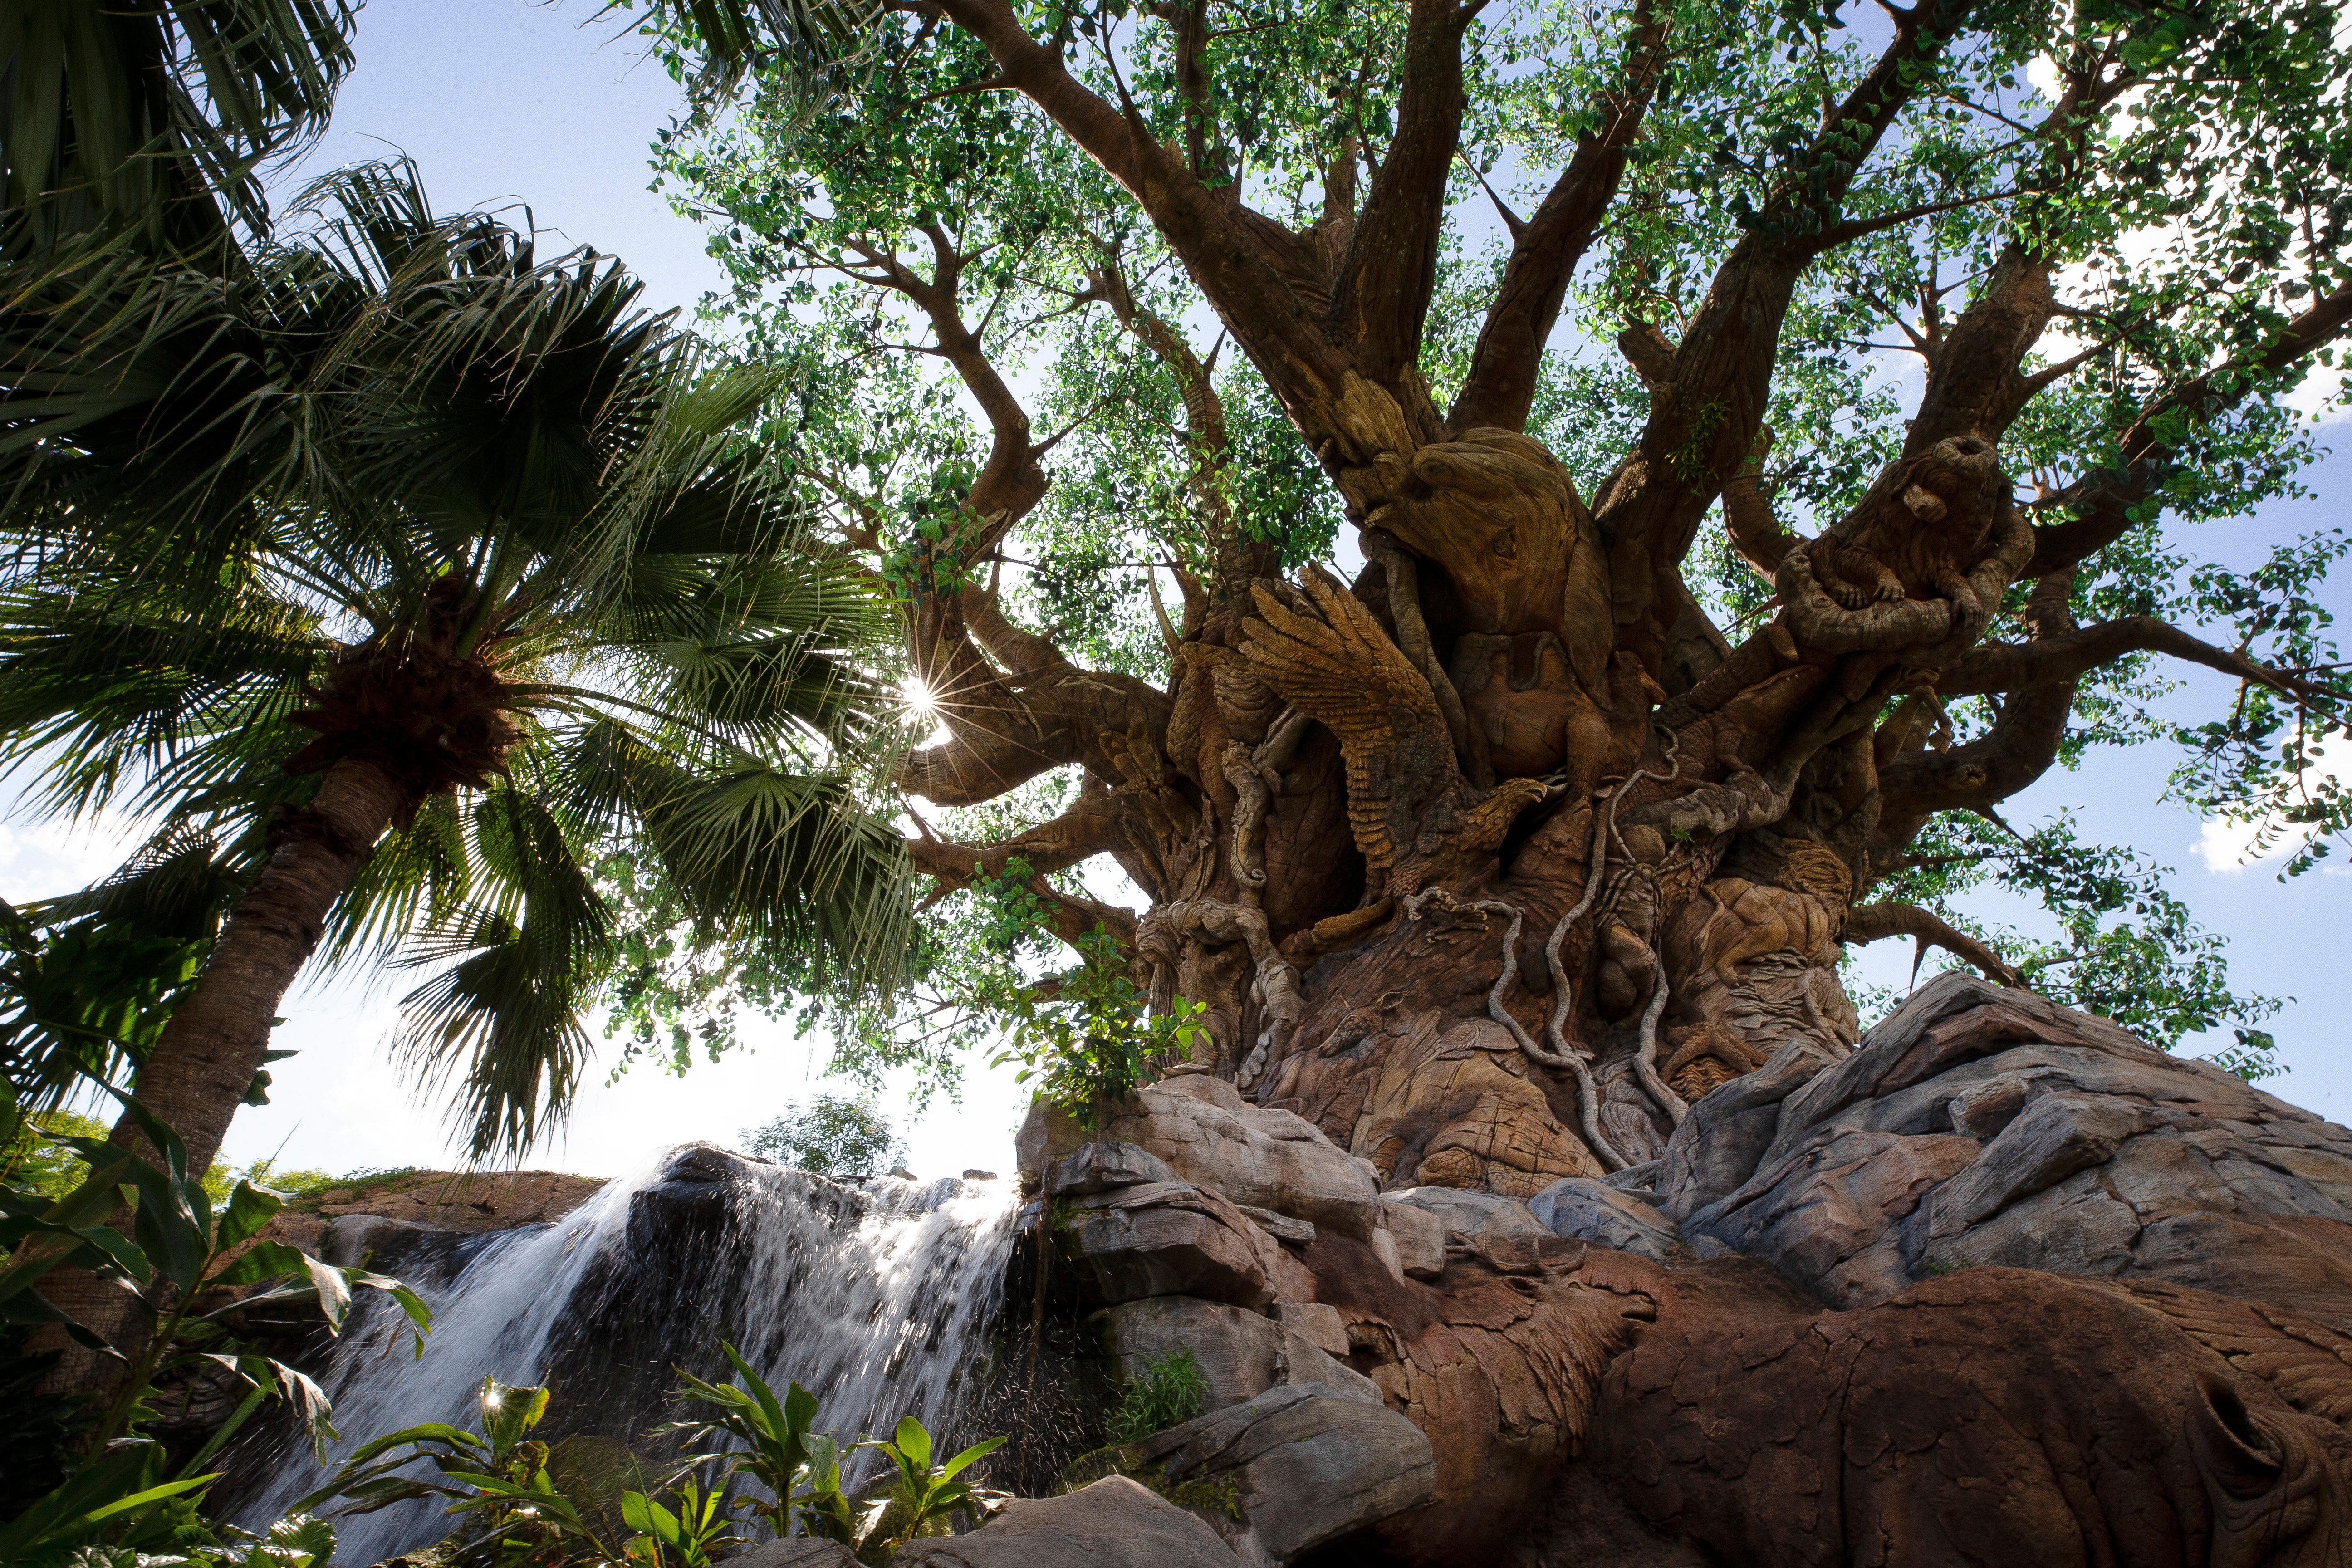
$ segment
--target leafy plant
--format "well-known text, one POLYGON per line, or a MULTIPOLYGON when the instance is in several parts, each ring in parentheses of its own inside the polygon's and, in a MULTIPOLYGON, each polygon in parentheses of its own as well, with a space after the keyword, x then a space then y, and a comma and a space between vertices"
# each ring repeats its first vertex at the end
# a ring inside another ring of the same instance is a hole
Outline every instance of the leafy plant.
POLYGON ((789 1536, 796 1525, 809 1535, 842 1542, 866 1556, 882 1557, 919 1535, 940 1533, 954 1513, 984 1514, 994 1497, 956 1478, 1005 1441, 1001 1436, 974 1445, 940 1464, 933 1464, 933 1437, 912 1415, 899 1421, 890 1440, 867 1438, 856 1447, 875 1448, 892 1463, 888 1482, 879 1497, 863 1506, 844 1489, 841 1449, 832 1438, 813 1429, 819 1407, 816 1396, 794 1382, 782 1399, 730 1343, 721 1345, 741 1386, 713 1384, 682 1372, 681 1398, 715 1407, 717 1414, 701 1424, 679 1424, 702 1436, 723 1431, 743 1446, 738 1450, 702 1456, 688 1462, 723 1461, 730 1479, 747 1478, 766 1489, 768 1498, 746 1497, 738 1505, 758 1515, 778 1537, 789 1536))
POLYGON ((1001 999, 1011 1026, 1009 1044, 991 1062, 996 1068, 1017 1063, 1014 1081, 1035 1086, 1037 1093, 1069 1110, 1084 1126, 1094 1127, 1103 1107, 1150 1081, 1160 1061, 1189 1055, 1206 1006, 1177 997, 1165 1014, 1150 1011, 1149 999, 1129 975, 1125 952, 1100 924, 1076 941, 1083 963, 1047 984, 1012 986, 1001 999))
MULTIPOLYGON (((681 1371, 681 1398, 715 1406, 718 1413, 708 1421, 689 1427, 699 1436, 723 1431, 744 1447, 723 1456, 733 1476, 748 1477, 768 1489, 770 1500, 744 1497, 741 1505, 761 1517, 777 1536, 789 1536, 803 1492, 798 1489, 806 1477, 814 1489, 817 1444, 831 1448, 829 1440, 811 1431, 818 1408, 817 1397, 795 1382, 781 1400, 730 1343, 720 1345, 741 1384, 715 1384, 681 1371)), ((837 1454, 831 1468, 834 1490, 838 1491, 837 1454)))
POLYGON ((722 1489, 701 1489, 691 1476, 681 1476, 676 1485, 677 1510, 668 1509, 641 1491, 625 1491, 622 1501, 623 1518, 636 1533, 626 1544, 628 1561, 647 1564, 647 1568, 708 1568, 715 1551, 733 1542, 722 1508, 724 1498, 722 1489))
POLYGON ((881 1530, 886 1551, 891 1551, 919 1536, 946 1533, 946 1521, 956 1513, 976 1514, 986 1511, 982 1495, 955 1477, 1007 1440, 1000 1436, 966 1448, 942 1463, 934 1465, 932 1436, 915 1417, 901 1418, 891 1440, 868 1439, 859 1446, 876 1448, 890 1460, 893 1470, 885 1507, 867 1529, 868 1537, 881 1530))
POLYGON ((545 1415, 551 1391, 543 1385, 507 1385, 486 1377, 477 1396, 482 1427, 478 1435, 444 1423, 427 1423, 383 1435, 363 1443, 343 1462, 329 1484, 297 1502, 297 1510, 311 1510, 338 1497, 350 1500, 342 1514, 363 1514, 411 1499, 446 1499, 446 1513, 467 1520, 466 1556, 497 1562, 551 1552, 560 1557, 593 1554, 613 1562, 626 1555, 626 1542, 611 1539, 592 1510, 583 1510, 549 1478, 549 1445, 530 1436, 545 1415), (421 1460, 431 1466, 432 1475, 404 1474, 421 1460))
POLYGON ((1129 1381, 1108 1421, 1108 1435, 1114 1443, 1131 1443, 1199 1416, 1206 1408, 1210 1391, 1206 1376, 1190 1347, 1182 1347, 1149 1360, 1139 1374, 1129 1381))
MULTIPOLYGON (((41 1278, 62 1264, 92 1270, 130 1289, 148 1327, 114 1395, 99 1418, 89 1446, 99 1451, 131 1428, 160 1374, 205 1363, 246 1384, 247 1397, 197 1458, 215 1453, 267 1396, 281 1393, 292 1400, 317 1444, 334 1436, 326 1394, 309 1377, 271 1358, 238 1352, 220 1321, 227 1313, 263 1302, 310 1298, 318 1302, 331 1332, 341 1331, 355 1286, 383 1291, 394 1300, 413 1323, 417 1354, 432 1322, 429 1308, 402 1282, 359 1268, 331 1267, 284 1243, 257 1239, 284 1199, 248 1182, 238 1182, 217 1216, 201 1181, 191 1177, 179 1137, 131 1096, 110 1090, 163 1161, 161 1169, 98 1137, 42 1131, 37 1135, 76 1154, 89 1173, 75 1189, 52 1201, 12 1187, 0 1194, 0 1242, 16 1248, 0 1272, 0 1321, 22 1323, 53 1321, 92 1348, 105 1348, 87 1328, 66 1318, 36 1289, 41 1278), (105 1223, 128 1194, 131 1196, 132 1237, 105 1223), (218 1289, 264 1286, 257 1294, 200 1310, 218 1289)), ((12 1087, 0 1082, 0 1135, 12 1139, 24 1133, 12 1087)))
POLYGON ((813 1173, 854 1180, 886 1172, 906 1162, 907 1149, 904 1140, 871 1098, 820 1093, 791 1113, 743 1132, 743 1146, 748 1152, 813 1173))

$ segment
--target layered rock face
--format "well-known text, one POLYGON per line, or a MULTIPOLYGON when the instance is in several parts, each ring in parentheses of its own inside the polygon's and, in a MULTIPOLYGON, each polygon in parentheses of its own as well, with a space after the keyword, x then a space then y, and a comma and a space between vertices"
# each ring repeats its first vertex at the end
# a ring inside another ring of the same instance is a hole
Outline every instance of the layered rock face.
MULTIPOLYGON (((1105 1343, 1132 1374, 1186 1347, 1210 1384, 1202 1415, 1097 1459, 1200 1519, 1241 1562, 1575 1564, 2342 1563, 2352 1551, 2352 1134, 2206 1065, 2165 1056, 2101 1021, 1968 977, 1941 977, 1836 1062, 1797 1046, 1695 1104, 1659 1159, 1606 1177, 1570 1168, 1545 1183, 1502 1128, 1482 1145, 1453 1136, 1461 1107, 1359 1106, 1346 1149, 1326 1134, 1332 1121, 1256 1106, 1206 1074, 1165 1079, 1093 1132, 1041 1113, 1023 1133, 1023 1179, 1095 1306, 1105 1343)), ((1400 1039, 1451 1035, 1415 1024, 1400 1039)))

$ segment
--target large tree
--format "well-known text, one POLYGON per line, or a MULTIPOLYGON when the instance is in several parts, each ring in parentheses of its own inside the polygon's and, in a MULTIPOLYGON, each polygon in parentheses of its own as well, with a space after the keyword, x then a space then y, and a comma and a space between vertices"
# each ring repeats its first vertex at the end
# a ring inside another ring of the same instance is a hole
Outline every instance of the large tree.
MULTIPOLYGON (((2078 843, 2070 823, 2014 834, 2000 805, 2089 743, 2147 735, 2167 659, 2221 671, 2235 692, 2210 724, 2168 724, 2189 747, 2177 786, 2208 808, 2288 815, 2317 856, 2346 809, 2313 761, 2345 698, 2317 601, 2339 537, 2294 542, 2251 572, 2225 570, 2193 537, 2293 487, 2352 306, 2352 63, 2329 5, 1926 1, 1910 7, 1488 6, 1483 2, 876 0, 875 5, 656 6, 647 23, 703 104, 663 138, 665 175, 735 272, 731 316, 754 347, 806 366, 772 434, 902 610, 909 691, 943 731, 898 769, 941 921, 975 907, 1001 951, 1028 924, 1122 966, 1156 1008, 1204 1007, 1194 1064, 1360 1140, 1368 1101, 1417 1108, 1383 1174, 1507 1191, 1654 1157, 1692 1099, 1789 1047, 1841 1055, 1858 1027, 1840 972, 1844 944, 1902 932, 2112 1009, 2169 1037, 2261 1011, 2228 992, 2146 863, 2078 843), (1990 875, 2042 891, 2069 922, 2067 941, 2008 959, 1948 920, 1946 898, 1990 875), (1506 1057, 1428 1060, 1429 1016, 1492 1017, 1506 1057), (1076 872, 1110 859, 1149 900, 1140 919, 1087 895, 1076 872)), ((969 984, 968 945, 933 944, 931 979, 969 984)))

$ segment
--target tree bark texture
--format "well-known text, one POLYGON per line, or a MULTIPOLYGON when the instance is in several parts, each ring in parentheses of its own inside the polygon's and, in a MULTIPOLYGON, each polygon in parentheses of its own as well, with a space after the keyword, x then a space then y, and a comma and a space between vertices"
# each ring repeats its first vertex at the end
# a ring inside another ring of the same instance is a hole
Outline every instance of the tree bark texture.
MULTIPOLYGON (((144 1106, 181 1136, 192 1174, 208 1170, 263 1061, 280 1003, 320 940, 328 916, 393 820, 411 805, 400 781, 370 761, 349 757, 327 767, 310 805, 285 812, 273 826, 271 854, 261 874, 231 909, 193 990, 180 1005, 134 1078, 133 1091, 144 1106)), ((121 1290, 79 1269, 58 1269, 44 1279, 44 1290, 56 1305, 121 1348, 133 1340, 143 1326, 134 1306, 121 1290)), ((56 1342, 66 1353, 48 1381, 59 1388, 88 1388, 106 1378, 113 1363, 59 1336, 56 1342)), ((161 1157, 127 1115, 114 1129, 111 1142, 152 1163, 161 1157)))

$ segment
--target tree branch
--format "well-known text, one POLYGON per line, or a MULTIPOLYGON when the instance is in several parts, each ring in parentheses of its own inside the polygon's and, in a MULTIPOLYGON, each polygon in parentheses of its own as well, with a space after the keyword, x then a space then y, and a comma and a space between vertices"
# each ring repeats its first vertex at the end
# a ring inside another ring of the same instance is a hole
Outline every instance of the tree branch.
POLYGON ((1667 27, 1651 0, 1637 0, 1627 40, 1621 82, 1600 95, 1602 128, 1580 135, 1571 159, 1528 221, 1514 226, 1514 247, 1481 330, 1467 377, 1446 418, 1454 432, 1485 425, 1523 431, 1532 404, 1545 344, 1558 321, 1569 281, 1619 190, 1630 153, 1663 74, 1667 27))
POLYGON ((1444 201, 1466 105, 1460 46, 1470 15, 1452 0, 1411 0, 1395 135, 1371 184, 1366 204, 1334 284, 1330 324, 1342 342, 1353 344, 1360 373, 1394 393, 1415 376, 1423 323, 1435 282, 1444 201))
POLYGON ((1910 903, 1884 901, 1859 906, 1849 910, 1842 941, 1861 945, 1895 935, 1910 936, 1917 942, 1922 957, 1927 946, 1941 947, 1978 968, 1986 977, 2008 986, 2022 985, 2022 976, 1987 944, 1953 927, 1930 911, 1910 903))
POLYGON ((2118 442, 2118 461, 2113 468, 2072 487, 2061 501, 2075 514, 2071 521, 2036 529, 2037 551, 2032 570, 2036 574, 2078 563, 2125 535, 2137 520, 2133 513, 2158 494, 2174 469, 2174 449, 2158 433, 2181 415, 2200 425, 2234 405, 2257 388, 2263 377, 2284 371, 2344 335, 2352 323, 2352 281, 2347 281, 2289 322, 2263 352, 2201 375, 2146 404, 2118 442))
POLYGON ((2043 640, 2020 644, 1989 643, 1975 648, 1937 686, 1945 697, 2012 691, 2053 681, 2074 682, 2092 670, 2128 654, 2150 652, 2166 654, 2267 688, 2297 701, 2340 701, 2342 697, 2332 689, 2207 642, 2158 617, 2136 616, 2104 622, 2043 640))

